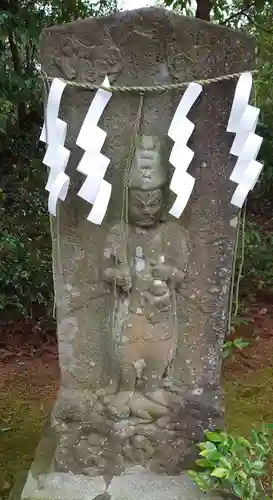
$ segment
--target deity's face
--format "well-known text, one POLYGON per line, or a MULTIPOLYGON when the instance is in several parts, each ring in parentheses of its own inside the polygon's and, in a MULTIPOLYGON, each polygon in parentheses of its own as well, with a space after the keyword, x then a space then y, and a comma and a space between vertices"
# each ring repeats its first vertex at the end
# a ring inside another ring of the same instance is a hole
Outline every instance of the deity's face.
POLYGON ((129 194, 129 218, 130 222, 139 227, 148 228, 157 225, 162 217, 164 205, 163 202, 162 189, 157 189, 144 191, 139 189, 130 189, 129 194))
POLYGON ((129 182, 129 218, 131 223, 137 226, 145 228, 153 227, 162 219, 164 207, 163 198, 163 187, 167 181, 166 169, 164 167, 163 161, 161 153, 160 142, 156 137, 142 135, 139 139, 130 171, 129 182))

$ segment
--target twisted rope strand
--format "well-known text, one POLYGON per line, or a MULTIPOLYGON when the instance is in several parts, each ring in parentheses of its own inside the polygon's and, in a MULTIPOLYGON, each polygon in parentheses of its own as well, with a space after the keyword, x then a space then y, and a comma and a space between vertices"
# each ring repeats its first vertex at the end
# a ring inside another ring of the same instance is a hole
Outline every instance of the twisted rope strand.
POLYGON ((141 93, 138 107, 137 111, 136 120, 133 128, 133 132, 129 149, 126 160, 124 176, 124 187, 122 203, 121 216, 121 224, 125 223, 128 224, 128 199, 129 177, 132 163, 136 148, 136 142, 140 127, 143 107, 144 101, 144 95, 145 94, 141 93))
MULTIPOLYGON (((70 80, 60 79, 63 81, 69 86, 88 90, 97 90, 101 89, 106 90, 114 92, 142 92, 140 93, 149 92, 162 92, 180 89, 186 87, 191 83, 194 82, 198 83, 202 85, 206 85, 223 81, 227 81, 232 80, 241 76, 242 72, 238 72, 205 79, 201 79, 197 80, 193 79, 190 81, 173 83, 169 84, 162 85, 142 86, 115 86, 115 85, 107 87, 102 85, 87 83, 79 82, 70 80)), ((46 79, 52 81, 55 77, 50 77, 41 72, 42 79, 46 79)), ((257 74, 259 70, 248 70, 253 74, 257 74)))

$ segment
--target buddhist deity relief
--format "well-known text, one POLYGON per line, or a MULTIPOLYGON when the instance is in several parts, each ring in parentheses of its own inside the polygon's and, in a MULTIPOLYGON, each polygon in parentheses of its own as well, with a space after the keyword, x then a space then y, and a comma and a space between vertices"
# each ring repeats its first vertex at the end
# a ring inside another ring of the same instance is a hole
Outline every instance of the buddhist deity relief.
POLYGON ((104 279, 111 286, 114 293, 114 303, 111 333, 113 337, 114 349, 120 369, 122 388, 135 391, 136 386, 142 387, 146 390, 160 386, 164 378, 170 376, 177 346, 176 307, 176 294, 184 280, 188 267, 188 238, 186 230, 176 221, 166 221, 166 188, 169 180, 168 165, 164 164, 161 152, 161 145, 158 139, 150 136, 143 136, 139 138, 129 176, 128 213, 127 217, 128 223, 122 222, 113 225, 108 235, 104 251, 104 279))

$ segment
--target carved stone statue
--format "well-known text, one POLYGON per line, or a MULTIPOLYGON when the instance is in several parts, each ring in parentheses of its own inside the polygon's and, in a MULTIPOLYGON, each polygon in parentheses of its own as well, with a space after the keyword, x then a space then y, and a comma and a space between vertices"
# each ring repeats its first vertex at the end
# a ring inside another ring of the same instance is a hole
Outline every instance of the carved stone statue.
MULTIPOLYGON (((175 385, 173 374, 179 332, 177 328, 176 296, 182 286, 189 269, 189 238, 187 232, 177 221, 166 221, 167 188, 169 179, 169 166, 164 162, 160 140, 151 136, 140 136, 128 178, 128 196, 127 213, 122 205, 123 219, 110 226, 103 249, 102 273, 113 298, 112 308, 108 311, 112 358, 111 385, 102 387, 86 399, 81 395, 81 409, 75 415, 75 394, 72 398, 66 392, 63 400, 61 399, 55 411, 54 425, 60 436, 60 442, 55 454, 55 462, 58 469, 62 471, 69 469, 75 472, 80 471, 89 475, 99 475, 105 470, 111 475, 137 462, 154 470, 168 470, 165 460, 168 441, 171 447, 169 455, 170 467, 174 470, 180 465, 185 447, 174 453, 173 436, 179 423, 172 407, 179 398, 170 391, 170 384, 175 385), (67 441, 67 429, 65 429, 65 447, 62 443, 62 419, 69 420, 71 440, 69 447, 67 441), (78 418, 88 422, 86 429, 82 424, 79 429, 76 423, 78 418), (102 428, 109 432, 110 436, 101 436, 102 428), (163 455, 161 451, 162 440, 166 443, 163 455), (84 401, 88 404, 85 410, 84 401)), ((176 407, 181 409, 181 403, 176 407)))
POLYGON ((164 379, 171 375, 177 344, 176 292, 183 283, 188 267, 189 256, 187 231, 175 221, 166 221, 166 204, 168 176, 168 165, 163 163, 159 140, 149 136, 141 136, 139 140, 129 177, 128 222, 121 221, 112 226, 107 237, 104 253, 104 278, 112 287, 114 294, 114 309, 112 330, 114 348, 121 374, 121 385, 123 389, 134 390, 139 387, 148 391, 164 386, 164 379))
POLYGON ((41 60, 43 71, 51 78, 56 77, 74 81, 64 91, 59 116, 69 125, 65 146, 72 151, 66 172, 71 179, 66 201, 59 204, 57 218, 52 220, 53 259, 61 380, 59 393, 52 414, 45 449, 40 446, 21 498, 25 500, 98 500, 204 500, 204 495, 196 490, 185 471, 192 466, 198 452, 195 442, 202 439, 204 430, 223 426, 221 379, 221 348, 226 330, 237 210, 229 203, 235 187, 229 178, 235 162, 229 154, 231 139, 226 129, 235 87, 233 80, 207 85, 188 116, 196 125, 188 146, 195 152, 188 170, 195 180, 195 186, 186 209, 179 220, 168 214, 172 201, 169 186, 172 168, 168 160, 173 141, 168 141, 168 130, 184 89, 144 92, 141 122, 132 165, 128 169, 126 161, 139 107, 139 92, 115 91, 98 124, 108 135, 101 151, 111 160, 105 178, 112 186, 111 198, 105 218, 99 227, 86 220, 91 207, 77 195, 84 178, 76 168, 83 154, 75 141, 94 95, 94 91, 78 87, 77 83, 101 85, 107 73, 111 86, 164 86, 180 82, 201 80, 254 69, 255 49, 252 39, 244 34, 159 8, 149 8, 116 13, 107 17, 87 19, 45 29, 41 41, 41 60))
MULTIPOLYGON (((192 408, 192 399, 196 399, 183 383, 188 368, 182 365, 183 371, 174 370, 176 363, 181 368, 181 354, 179 350, 183 349, 183 332, 177 323, 177 310, 181 303, 181 294, 190 276, 190 240, 187 232, 181 224, 174 220, 167 220, 169 167, 164 158, 162 143, 157 137, 142 135, 138 137, 135 154, 129 172, 124 172, 129 184, 122 185, 127 197, 121 207, 122 218, 108 227, 103 246, 102 277, 112 298, 112 302, 108 311, 108 351, 110 383, 105 385, 102 381, 100 388, 91 393, 73 393, 66 391, 61 395, 53 417, 53 425, 59 436, 59 442, 55 454, 55 466, 58 470, 97 476, 105 472, 112 476, 136 463, 155 472, 178 473, 192 454, 191 437, 197 436, 202 410, 192 408)), ((209 424, 210 414, 215 412, 215 422, 222 412, 216 401, 206 419, 209 424)))

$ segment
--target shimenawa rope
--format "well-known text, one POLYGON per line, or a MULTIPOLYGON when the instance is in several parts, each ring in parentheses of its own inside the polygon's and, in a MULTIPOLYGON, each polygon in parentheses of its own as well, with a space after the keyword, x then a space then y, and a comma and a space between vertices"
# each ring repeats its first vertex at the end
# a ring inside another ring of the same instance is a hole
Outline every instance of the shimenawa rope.
MULTIPOLYGON (((72 87, 88 90, 110 90, 113 92, 140 92, 140 102, 135 124, 133 135, 126 161, 121 212, 121 231, 125 220, 127 227, 128 223, 128 185, 129 175, 136 144, 136 137, 139 130, 144 98, 144 93, 151 92, 164 92, 174 90, 178 90, 188 86, 193 81, 202 85, 207 85, 224 81, 229 81, 241 76, 242 72, 233 73, 205 79, 193 79, 190 81, 180 82, 162 85, 142 86, 112 86, 106 87, 102 85, 93 84, 61 79, 68 85, 72 87)), ((230 303, 228 319, 228 335, 230 331, 232 315, 232 301, 234 289, 234 282, 236 266, 236 258, 238 249, 240 226, 242 211, 240 210, 238 217, 238 225, 235 245, 232 277, 230 303)), ((240 282, 244 256, 244 252, 242 249, 242 256, 236 286, 236 294, 235 315, 237 314, 238 308, 238 304, 239 286, 240 282)), ((49 77, 45 72, 41 70, 41 76, 43 83, 46 97, 48 95, 49 87, 49 83, 55 77, 49 77)), ((246 204, 244 207, 243 233, 245 228, 245 222, 246 204)), ((253 74, 257 74, 259 70, 248 70, 253 74)), ((45 113, 46 137, 47 135, 47 122, 45 113)), ((254 99, 256 102, 256 95, 254 99)), ((245 238, 243 234, 242 239, 245 238)))
MULTIPOLYGON (((115 86, 115 85, 107 87, 101 85, 89 83, 79 82, 70 80, 60 79, 65 83, 70 86, 87 90, 97 90, 101 89, 106 90, 110 90, 113 92, 139 92, 143 93, 150 92, 163 92, 167 91, 176 90, 186 87, 191 83, 194 82, 198 83, 202 85, 209 85, 209 84, 232 80, 239 77, 243 72, 237 72, 233 73, 210 78, 202 79, 194 79, 194 78, 190 81, 180 82, 162 85, 140 86, 115 86)), ((55 78, 48 76, 45 72, 41 71, 41 76, 43 80, 51 81, 55 78)), ((258 70, 248 70, 253 74, 258 73, 258 70)))

